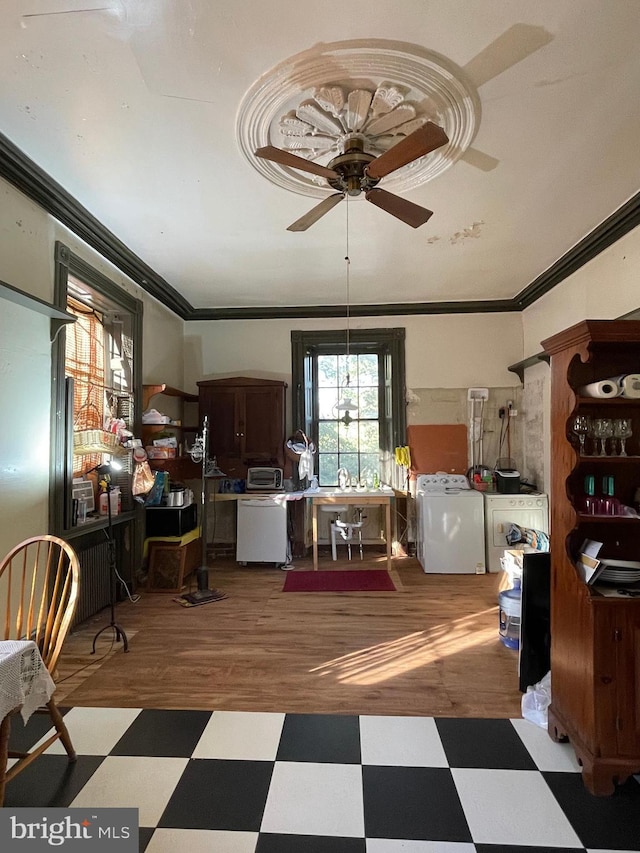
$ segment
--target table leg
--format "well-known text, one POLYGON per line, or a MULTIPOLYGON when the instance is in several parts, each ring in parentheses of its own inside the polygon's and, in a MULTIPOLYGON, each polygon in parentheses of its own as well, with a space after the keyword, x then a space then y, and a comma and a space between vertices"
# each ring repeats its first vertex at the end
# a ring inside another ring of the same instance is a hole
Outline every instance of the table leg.
POLYGON ((318 571, 318 528, 317 507, 316 503, 312 503, 312 535, 313 557, 313 570, 318 571))
POLYGON ((391 530, 391 503, 389 499, 385 503, 385 526, 386 544, 387 566, 387 571, 391 571, 391 547, 392 543, 391 541, 392 537, 391 530))
POLYGON ((10 723, 11 712, 9 712, 2 721, 0 725, 0 807, 2 807, 4 800, 4 796, 6 784, 6 774, 8 758, 8 746, 11 722, 10 723))

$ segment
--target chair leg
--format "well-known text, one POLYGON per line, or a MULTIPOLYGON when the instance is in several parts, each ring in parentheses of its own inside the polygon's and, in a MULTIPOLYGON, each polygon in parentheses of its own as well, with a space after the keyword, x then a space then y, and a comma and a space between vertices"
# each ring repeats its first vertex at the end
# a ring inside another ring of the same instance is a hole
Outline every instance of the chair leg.
POLYGON ((60 739, 65 748, 70 762, 76 761, 77 756, 64 720, 53 698, 46 704, 57 732, 59 733, 60 739))
POLYGON ((361 526, 358 530, 359 548, 361 562, 363 559, 363 552, 362 535, 362 531, 361 526))

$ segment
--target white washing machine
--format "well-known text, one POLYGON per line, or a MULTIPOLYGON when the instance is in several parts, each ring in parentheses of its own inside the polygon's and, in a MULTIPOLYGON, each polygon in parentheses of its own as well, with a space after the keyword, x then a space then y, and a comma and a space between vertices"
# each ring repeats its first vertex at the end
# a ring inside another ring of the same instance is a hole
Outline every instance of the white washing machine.
POLYGON ((521 527, 535 529, 549 534, 548 495, 540 493, 518 494, 503 494, 484 492, 486 535, 486 563, 488 572, 496 572, 501 570, 500 558, 503 557, 505 549, 519 546, 510 546, 505 539, 511 523, 521 527))
POLYGON ((417 534, 416 545, 418 559, 425 573, 485 573, 484 506, 482 494, 471 488, 465 475, 439 473, 418 475, 416 484, 417 534))

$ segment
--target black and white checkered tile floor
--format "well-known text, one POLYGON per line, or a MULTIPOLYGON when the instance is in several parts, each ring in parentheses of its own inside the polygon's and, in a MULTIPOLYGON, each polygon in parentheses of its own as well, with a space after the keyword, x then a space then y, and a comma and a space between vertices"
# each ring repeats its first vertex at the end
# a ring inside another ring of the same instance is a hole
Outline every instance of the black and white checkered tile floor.
MULTIPOLYGON (((539 853, 554 850, 586 851, 640 851, 640 784, 633 777, 610 798, 596 798, 586 793, 570 746, 551 742, 545 731, 522 719, 504 720, 321 715, 88 708, 73 708, 65 715, 80 759, 70 766, 59 743, 8 784, 4 806, 139 807, 140 849, 152 853, 349 853, 539 853)), ((28 747, 43 735, 43 718, 37 717, 23 730, 18 719, 13 735, 28 747)))

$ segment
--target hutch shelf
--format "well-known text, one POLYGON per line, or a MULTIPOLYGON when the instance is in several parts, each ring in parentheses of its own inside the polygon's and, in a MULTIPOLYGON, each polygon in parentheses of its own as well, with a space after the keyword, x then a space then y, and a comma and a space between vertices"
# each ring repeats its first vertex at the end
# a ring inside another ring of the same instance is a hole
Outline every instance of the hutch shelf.
POLYGON ((585 482, 592 481, 598 495, 603 479, 615 485, 614 497, 624 506, 635 508, 640 480, 640 398, 597 398, 580 395, 580 388, 590 383, 640 371, 640 321, 586 320, 542 342, 551 362, 551 535, 552 539, 551 624, 551 666, 552 700, 549 712, 549 734, 554 740, 568 738, 582 767, 584 784, 593 795, 608 795, 640 767, 640 599, 617 594, 615 586, 587 585, 575 565, 585 539, 601 542, 600 557, 640 562, 640 518, 620 515, 592 515, 585 511, 585 482), (628 456, 589 456, 580 452, 571 428, 577 414, 592 418, 631 419, 634 434, 627 441, 628 456))

